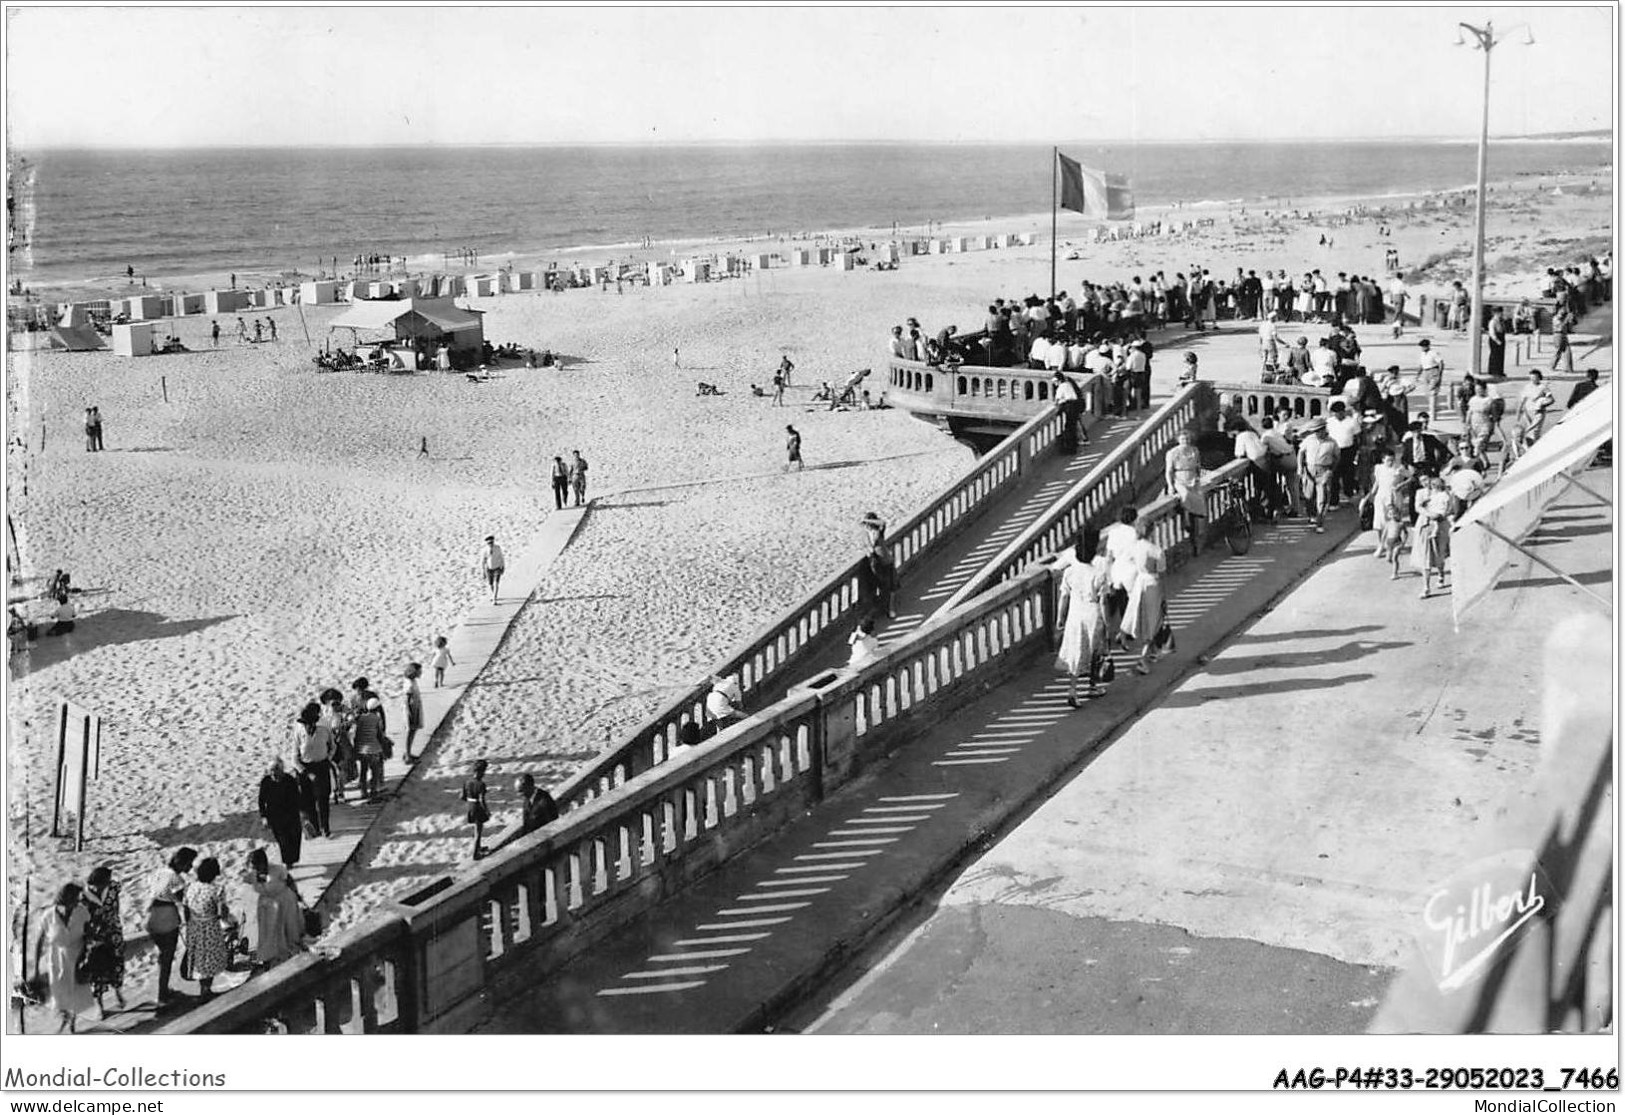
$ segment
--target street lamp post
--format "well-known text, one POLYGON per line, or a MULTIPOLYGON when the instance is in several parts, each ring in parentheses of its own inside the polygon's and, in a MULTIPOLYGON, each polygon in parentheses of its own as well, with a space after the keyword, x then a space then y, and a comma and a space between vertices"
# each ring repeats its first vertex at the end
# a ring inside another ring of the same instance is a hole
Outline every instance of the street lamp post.
MULTIPOLYGON (((1532 44, 1533 38, 1526 24, 1519 24, 1507 29, 1497 39, 1492 22, 1487 21, 1482 29, 1462 22, 1458 26, 1473 36, 1475 48, 1482 50, 1484 57, 1484 81, 1480 137, 1478 149, 1475 218, 1475 237, 1471 284, 1471 316, 1469 325, 1470 361, 1472 376, 1480 378, 1482 355, 1483 301, 1487 161, 1490 90, 1490 57, 1492 49, 1505 39, 1505 35, 1520 28, 1525 30, 1527 43, 1532 44)), ((1467 45, 1458 32, 1457 45, 1467 45)))

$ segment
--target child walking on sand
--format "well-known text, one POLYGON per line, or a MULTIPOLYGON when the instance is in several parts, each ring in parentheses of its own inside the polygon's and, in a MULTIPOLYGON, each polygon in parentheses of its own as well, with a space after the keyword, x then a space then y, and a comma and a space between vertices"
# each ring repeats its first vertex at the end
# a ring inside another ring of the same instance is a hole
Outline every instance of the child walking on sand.
POLYGON ((488 765, 486 760, 480 759, 473 762, 472 777, 463 783, 461 799, 469 804, 465 819, 476 827, 473 850, 473 859, 477 860, 483 857, 482 839, 484 825, 491 819, 486 800, 487 789, 484 780, 488 765))
POLYGON ((403 760, 409 764, 417 761, 412 752, 412 746, 416 735, 423 725, 423 706, 418 680, 422 672, 421 664, 414 662, 408 664, 405 670, 407 685, 405 700, 407 716, 407 729, 403 749, 403 760))
POLYGON ((456 664, 449 650, 447 636, 438 636, 435 641, 435 649, 431 660, 431 664, 434 671, 434 688, 442 688, 446 667, 456 664))

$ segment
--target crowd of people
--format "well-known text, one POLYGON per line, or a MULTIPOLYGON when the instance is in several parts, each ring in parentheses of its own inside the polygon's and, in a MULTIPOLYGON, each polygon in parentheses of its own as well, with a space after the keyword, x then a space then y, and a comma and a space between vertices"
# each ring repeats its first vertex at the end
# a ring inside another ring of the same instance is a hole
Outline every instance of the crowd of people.
MULTIPOLYGON (((234 881, 227 878, 219 860, 183 846, 171 856, 150 887, 144 926, 158 953, 156 1001, 160 1009, 176 1004, 178 998, 171 985, 175 976, 198 983, 200 999, 209 998, 220 975, 245 960, 250 972, 266 970, 304 950, 320 929, 320 918, 305 905, 285 867, 271 864, 264 848, 251 849, 234 881)), ((109 865, 100 865, 84 880, 65 883, 39 921, 28 956, 33 962, 21 986, 27 1000, 44 1003, 58 1021, 58 1032, 76 1032, 80 1015, 94 1007, 98 1021, 107 1017, 106 998, 111 993, 119 1010, 125 1009, 126 949, 123 926, 121 886, 109 865)))

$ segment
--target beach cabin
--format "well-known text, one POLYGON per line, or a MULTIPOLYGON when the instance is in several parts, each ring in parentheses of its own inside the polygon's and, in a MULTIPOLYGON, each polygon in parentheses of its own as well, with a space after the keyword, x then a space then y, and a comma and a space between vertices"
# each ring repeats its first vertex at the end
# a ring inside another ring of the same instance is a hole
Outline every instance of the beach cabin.
POLYGON ((612 277, 609 265, 599 265, 590 268, 590 278, 593 285, 604 285, 611 281, 612 277))
POLYGON ((212 290, 204 294, 205 312, 211 314, 221 314, 232 313, 244 307, 246 303, 242 292, 233 290, 212 290))
POLYGON ((812 257, 812 253, 806 249, 792 249, 790 253, 790 262, 792 266, 797 267, 807 266, 811 263, 812 257))
POLYGON ((851 253, 843 252, 836 255, 833 262, 837 270, 844 271, 854 271, 855 263, 854 257, 851 253))
POLYGON ((183 294, 176 296, 176 314, 181 315, 200 314, 205 312, 205 296, 201 294, 183 294))
POLYGON ((999 234, 995 239, 995 246, 999 249, 1006 249, 1012 246, 1014 239, 1012 234, 1004 233, 1006 234, 999 234))
POLYGON ((467 292, 470 296, 481 297, 489 297, 497 293, 495 277, 489 275, 464 276, 467 292))
POLYGON ((693 283, 710 281, 710 263, 706 260, 691 259, 684 261, 682 270, 686 282, 693 283))
POLYGON ((114 325, 112 347, 114 354, 129 357, 151 356, 154 351, 154 341, 155 323, 142 321, 114 325))
POLYGON ((892 264, 900 263, 900 253, 899 246, 893 242, 882 247, 879 253, 881 261, 892 264))
POLYGON ((1023 246, 1033 246, 1036 241, 1036 237, 1034 233, 1030 232, 1019 233, 1018 240, 1019 244, 1023 246))
POLYGON ((668 274, 665 266, 651 260, 647 266, 648 285, 652 287, 667 285, 668 280, 668 274))
POLYGON ((515 290, 520 291, 534 291, 536 287, 536 274, 532 271, 522 271, 515 274, 515 290))
MULTIPOLYGON (((370 342, 360 337, 361 332, 388 332, 393 343, 408 350, 394 355, 391 362, 400 367, 433 368, 439 346, 448 345, 453 368, 476 366, 482 360, 484 341, 482 312, 457 306, 451 298, 413 299, 362 300, 334 319, 329 330, 347 329, 357 347, 370 342)), ((370 343, 378 343, 386 339, 373 337, 370 343)))
POLYGON ((829 248, 821 247, 817 249, 817 262, 820 266, 827 265, 831 262, 834 254, 833 250, 829 248))
POLYGON ((393 284, 386 281, 373 281, 368 283, 366 297, 374 300, 387 298, 394 293, 393 284))
POLYGON ((301 302, 309 304, 331 304, 337 301, 337 283, 330 281, 306 281, 301 286, 301 302))
POLYGON ((772 255, 768 253, 758 253, 753 258, 753 266, 759 270, 766 270, 771 268, 772 264, 772 255))
POLYGON ((165 313, 165 299, 157 295, 147 295, 128 298, 127 309, 128 316, 133 320, 148 320, 163 317, 165 313))
POLYGON ((395 293, 400 298, 413 298, 420 296, 420 287, 417 279, 405 279, 394 283, 395 293))

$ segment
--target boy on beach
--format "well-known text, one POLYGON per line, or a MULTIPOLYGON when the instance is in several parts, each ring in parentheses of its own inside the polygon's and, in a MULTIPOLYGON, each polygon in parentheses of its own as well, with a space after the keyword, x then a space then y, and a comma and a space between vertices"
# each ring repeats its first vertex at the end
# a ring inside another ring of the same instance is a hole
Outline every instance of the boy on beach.
POLYGON ((423 727, 423 705, 418 680, 422 672, 421 664, 414 662, 408 664, 405 670, 407 685, 405 700, 407 716, 407 730, 403 746, 403 760, 409 764, 417 761, 412 752, 412 746, 417 732, 423 727))
POLYGON ((788 457, 787 468, 799 471, 804 467, 801 455, 801 436, 792 425, 787 425, 786 430, 788 434, 787 445, 787 453, 788 457))

